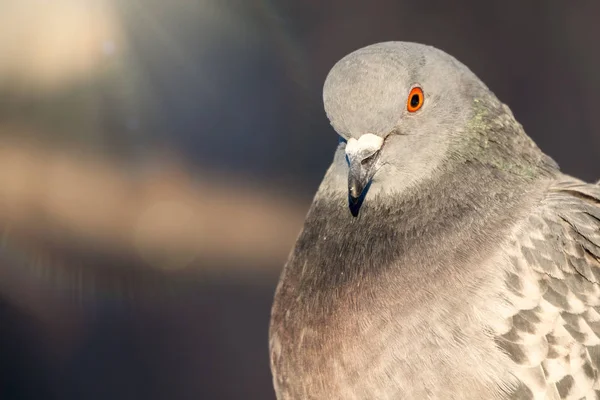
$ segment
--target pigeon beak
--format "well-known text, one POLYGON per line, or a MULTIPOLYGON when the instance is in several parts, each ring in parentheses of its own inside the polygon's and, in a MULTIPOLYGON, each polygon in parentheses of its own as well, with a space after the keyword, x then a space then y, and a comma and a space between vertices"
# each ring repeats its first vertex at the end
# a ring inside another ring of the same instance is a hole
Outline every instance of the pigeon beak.
POLYGON ((357 217, 361 207, 369 188, 376 169, 375 166, 379 157, 379 150, 368 157, 363 159, 349 159, 348 192, 349 206, 351 214, 355 217, 357 217))
POLYGON ((349 166, 348 179, 348 194, 350 211, 353 216, 357 217, 378 165, 379 158, 384 139, 377 135, 370 133, 362 134, 358 139, 349 137, 345 148, 346 158, 349 166))

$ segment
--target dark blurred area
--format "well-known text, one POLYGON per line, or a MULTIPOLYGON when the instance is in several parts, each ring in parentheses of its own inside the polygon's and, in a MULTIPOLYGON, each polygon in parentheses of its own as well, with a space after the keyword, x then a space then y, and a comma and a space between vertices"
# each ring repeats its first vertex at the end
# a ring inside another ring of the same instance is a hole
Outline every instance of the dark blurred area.
POLYGON ((465 63, 510 107, 531 137, 569 173, 588 181, 600 179, 600 48, 599 2, 497 1, 279 0, 1 0, 0 15, 0 399, 272 399, 267 332, 271 302, 277 278, 338 140, 322 111, 321 88, 328 70, 345 54, 366 45, 387 40, 415 41, 439 47, 465 63))

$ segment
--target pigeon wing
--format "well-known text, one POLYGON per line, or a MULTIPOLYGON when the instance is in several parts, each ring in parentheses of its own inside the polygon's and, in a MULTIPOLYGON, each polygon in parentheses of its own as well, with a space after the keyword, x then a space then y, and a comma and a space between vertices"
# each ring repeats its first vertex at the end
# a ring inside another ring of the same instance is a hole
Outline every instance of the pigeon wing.
POLYGON ((552 186, 538 210, 528 217, 528 221, 516 236, 509 256, 512 269, 507 275, 506 284, 508 301, 512 307, 503 330, 496 337, 497 343, 518 365, 516 378, 522 383, 512 397, 519 399, 600 399, 600 185, 587 184, 572 178, 565 178, 552 186))

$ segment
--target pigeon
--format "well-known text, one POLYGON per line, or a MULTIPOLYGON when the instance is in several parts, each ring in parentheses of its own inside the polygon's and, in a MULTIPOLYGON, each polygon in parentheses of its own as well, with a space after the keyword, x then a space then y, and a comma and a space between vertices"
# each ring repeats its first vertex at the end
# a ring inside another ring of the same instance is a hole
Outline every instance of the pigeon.
POLYGON ((348 54, 333 66, 324 83, 323 98, 326 115, 340 138, 332 161, 314 198, 302 230, 282 272, 273 303, 269 333, 270 362, 277 399, 600 399, 600 185, 584 182, 561 172, 557 164, 529 138, 510 110, 466 66, 441 50, 417 43, 387 42, 371 45, 348 54))

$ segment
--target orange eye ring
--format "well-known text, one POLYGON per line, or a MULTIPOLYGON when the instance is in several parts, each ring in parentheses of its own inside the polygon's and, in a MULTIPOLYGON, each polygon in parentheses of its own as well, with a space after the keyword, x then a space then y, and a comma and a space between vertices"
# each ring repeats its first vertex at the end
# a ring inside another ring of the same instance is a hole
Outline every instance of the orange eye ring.
POLYGON ((424 101, 424 97, 423 90, 419 87, 414 87, 410 92, 407 101, 407 110, 412 113, 418 111, 422 106, 424 101))

